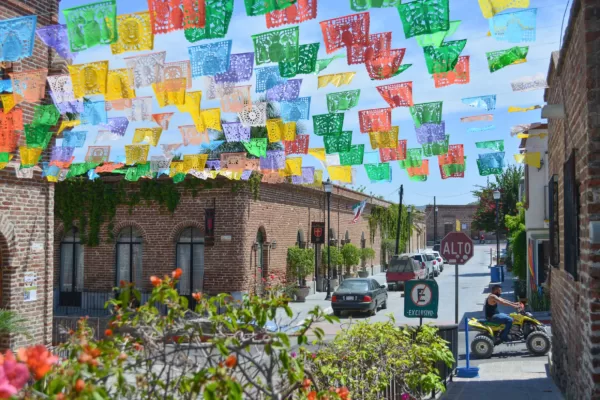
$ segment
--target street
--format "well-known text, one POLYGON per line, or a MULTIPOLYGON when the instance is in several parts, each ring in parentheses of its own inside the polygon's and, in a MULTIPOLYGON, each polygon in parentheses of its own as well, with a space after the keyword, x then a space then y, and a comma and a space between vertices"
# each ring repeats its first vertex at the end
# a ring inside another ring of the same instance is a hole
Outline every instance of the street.
MULTIPOLYGON (((463 366, 465 362, 465 320, 474 317, 479 318, 483 316, 482 310, 489 291, 490 275, 488 267, 490 245, 474 245, 475 252, 473 258, 465 265, 459 267, 459 366, 463 366)), ((419 318, 405 318, 404 313, 404 292, 390 291, 388 295, 388 310, 381 310, 374 316, 357 313, 350 315, 343 313, 339 323, 332 324, 321 322, 314 324, 324 330, 327 339, 332 339, 335 334, 355 321, 367 320, 371 322, 386 321, 391 314, 399 325, 418 325, 419 318)), ((441 326, 455 324, 455 265, 445 265, 444 270, 436 279, 439 287, 439 301, 438 318, 434 320, 423 319, 423 322, 441 326)), ((479 360, 471 359, 471 364, 475 366, 484 363, 513 360, 517 358, 538 359, 546 357, 532 357, 527 351, 524 344, 499 345, 490 360, 479 360)), ((512 288, 507 283, 502 296, 512 299, 512 288)), ((385 284, 385 273, 373 276, 381 283, 385 284)), ((319 298, 318 304, 323 308, 328 307, 329 303, 319 298)), ((509 307, 500 306, 500 311, 508 313, 513 312, 509 307)), ((469 337, 470 342, 475 335, 471 333, 469 337)))

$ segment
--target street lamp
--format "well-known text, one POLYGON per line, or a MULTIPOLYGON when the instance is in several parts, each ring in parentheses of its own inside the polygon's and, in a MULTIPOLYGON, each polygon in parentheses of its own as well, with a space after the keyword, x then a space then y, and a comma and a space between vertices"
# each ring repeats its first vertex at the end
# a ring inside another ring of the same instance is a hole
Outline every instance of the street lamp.
POLYGON ((407 223, 408 229, 408 251, 410 254, 411 250, 411 216, 412 208, 410 207, 408 207, 407 211, 408 221, 408 225, 407 223))
POLYGON ((499 201, 501 197, 501 195, 500 191, 496 190, 494 190, 493 195, 494 201, 495 199, 496 211, 496 234, 497 250, 497 254, 496 258, 497 264, 496 264, 498 267, 500 261, 499 257, 500 253, 499 234, 499 201))
POLYGON ((331 262, 330 251, 331 239, 330 216, 330 201, 333 185, 328 177, 326 182, 323 183, 323 188, 327 195, 327 291, 325 300, 331 300, 331 262))
POLYGON ((437 205, 434 209, 434 247, 437 243, 437 219, 438 209, 437 205))

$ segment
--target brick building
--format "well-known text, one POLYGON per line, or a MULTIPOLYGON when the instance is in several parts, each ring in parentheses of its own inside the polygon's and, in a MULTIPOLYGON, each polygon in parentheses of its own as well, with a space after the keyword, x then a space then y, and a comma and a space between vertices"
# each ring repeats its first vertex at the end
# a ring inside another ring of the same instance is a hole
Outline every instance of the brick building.
MULTIPOLYGON (((456 231, 456 225, 458 220, 461 226, 461 231, 466 233, 474 239, 478 238, 479 231, 472 231, 472 224, 477 205, 435 205, 438 209, 437 220, 437 241, 441 241, 446 234, 450 232, 456 231)), ((436 232, 434 220, 434 209, 433 205, 427 205, 425 211, 427 238, 428 245, 433 245, 434 241, 434 235, 436 232)), ((495 240, 495 236, 492 235, 488 238, 486 234, 486 238, 495 240)))
POLYGON ((600 153, 600 120, 598 113, 600 102, 600 63, 597 55, 600 50, 600 21, 597 16, 600 9, 600 2, 596 0, 574 0, 569 21, 560 51, 554 53, 550 62, 545 100, 549 104, 543 109, 542 117, 548 118, 549 132, 548 157, 549 161, 550 235, 550 280, 553 321, 552 332, 553 347, 552 354, 554 378, 569 399, 600 399, 600 271, 600 153))
MULTIPOLYGON (((50 343, 52 326, 52 284, 53 278, 52 259, 54 239, 53 232, 54 187, 41 178, 41 169, 20 171, 30 179, 16 177, 15 165, 18 170, 19 160, 18 155, 0 173, 0 253, 1 283, 0 306, 5 309, 13 310, 26 319, 26 326, 32 342, 39 343, 50 343)), ((64 73, 67 68, 64 60, 35 37, 33 55, 19 62, 0 64, 0 79, 10 79, 10 73, 41 69, 48 69, 49 73, 64 73)), ((0 16, 2 20, 28 15, 37 15, 37 27, 57 24, 58 1, 54 0, 31 2, 7 0, 0 3, 0 16)), ((17 347, 30 340, 23 336, 8 336, 1 339, 1 347, 17 347)), ((28 123, 32 121, 34 104, 25 102, 16 107, 23 110, 23 122, 28 123)), ((23 134, 18 145, 25 144, 23 134)), ((51 103, 48 95, 43 103, 51 103)))
MULTIPOLYGON (((56 309, 55 314, 82 313, 101 308, 119 280, 133 281, 144 291, 150 291, 150 276, 167 274, 178 266, 184 269, 184 279, 179 287, 182 294, 200 291, 210 294, 228 292, 238 296, 244 293, 260 291, 263 277, 272 273, 285 276, 287 249, 295 245, 316 247, 317 264, 322 266, 320 245, 311 245, 310 240, 311 221, 326 222, 326 196, 322 189, 283 184, 274 185, 260 184, 260 200, 254 200, 248 189, 234 191, 228 182, 223 187, 200 191, 194 196, 181 186, 181 197, 175 211, 162 210, 153 202, 143 202, 132 209, 126 205, 118 206, 112 228, 106 223, 101 226, 99 246, 84 246, 76 228, 66 227, 57 218, 54 236, 54 278, 56 309)), ((371 247, 375 250, 374 273, 379 272, 381 244, 378 232, 371 243, 367 217, 373 206, 387 207, 391 204, 335 185, 331 198, 331 228, 337 246, 352 242, 358 247, 371 247), (362 218, 356 223, 352 223, 353 215, 352 206, 365 199, 369 199, 362 218)), ((127 183, 124 190, 131 192, 139 190, 139 183, 127 183)), ((317 279, 320 284, 325 273, 324 268, 317 268, 317 279)), ((314 277, 308 283, 314 290, 317 286, 314 277)))

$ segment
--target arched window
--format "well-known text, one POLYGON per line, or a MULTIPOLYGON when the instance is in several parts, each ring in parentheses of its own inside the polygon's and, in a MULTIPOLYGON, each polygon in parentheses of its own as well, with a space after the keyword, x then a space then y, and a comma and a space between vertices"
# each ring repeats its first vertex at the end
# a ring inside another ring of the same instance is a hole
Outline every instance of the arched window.
POLYGON ((200 229, 194 227, 184 228, 178 239, 176 253, 177 260, 176 267, 184 270, 179 283, 179 292, 183 295, 190 295, 195 292, 203 291, 204 255, 204 238, 200 229))
POLYGON ((122 229, 117 238, 116 267, 117 273, 117 285, 120 281, 133 282, 138 287, 142 287, 142 264, 143 244, 142 236, 135 227, 129 226, 122 229))
POLYGON ((84 285, 84 249, 82 244, 77 229, 74 227, 65 233, 60 245, 60 285, 59 290, 62 292, 79 292, 83 291, 84 285))
POLYGON ((362 232, 361 235, 361 248, 365 248, 366 246, 366 240, 364 232, 362 232))
POLYGON ((346 230, 344 240, 344 244, 351 243, 350 234, 349 236, 349 232, 350 231, 346 230))
POLYGON ((296 245, 300 248, 304 248, 306 247, 306 243, 304 239, 303 229, 299 229, 297 233, 297 240, 296 245))

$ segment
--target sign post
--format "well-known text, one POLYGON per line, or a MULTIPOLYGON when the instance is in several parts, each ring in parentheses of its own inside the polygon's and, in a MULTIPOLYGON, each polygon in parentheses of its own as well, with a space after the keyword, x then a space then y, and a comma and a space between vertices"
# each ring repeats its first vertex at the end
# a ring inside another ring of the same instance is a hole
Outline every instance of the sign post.
POLYGON ((466 264, 473 256, 474 252, 473 243, 471 239, 463 232, 452 232, 447 234, 441 242, 440 248, 441 256, 451 264, 455 263, 455 323, 458 324, 459 320, 459 307, 458 303, 459 289, 459 277, 458 266, 466 264))
POLYGON ((438 316, 438 309, 439 291, 437 283, 435 280, 411 280, 405 282, 404 311, 404 316, 408 318, 420 318, 420 325, 422 325, 422 318, 431 318, 436 319, 438 316))

